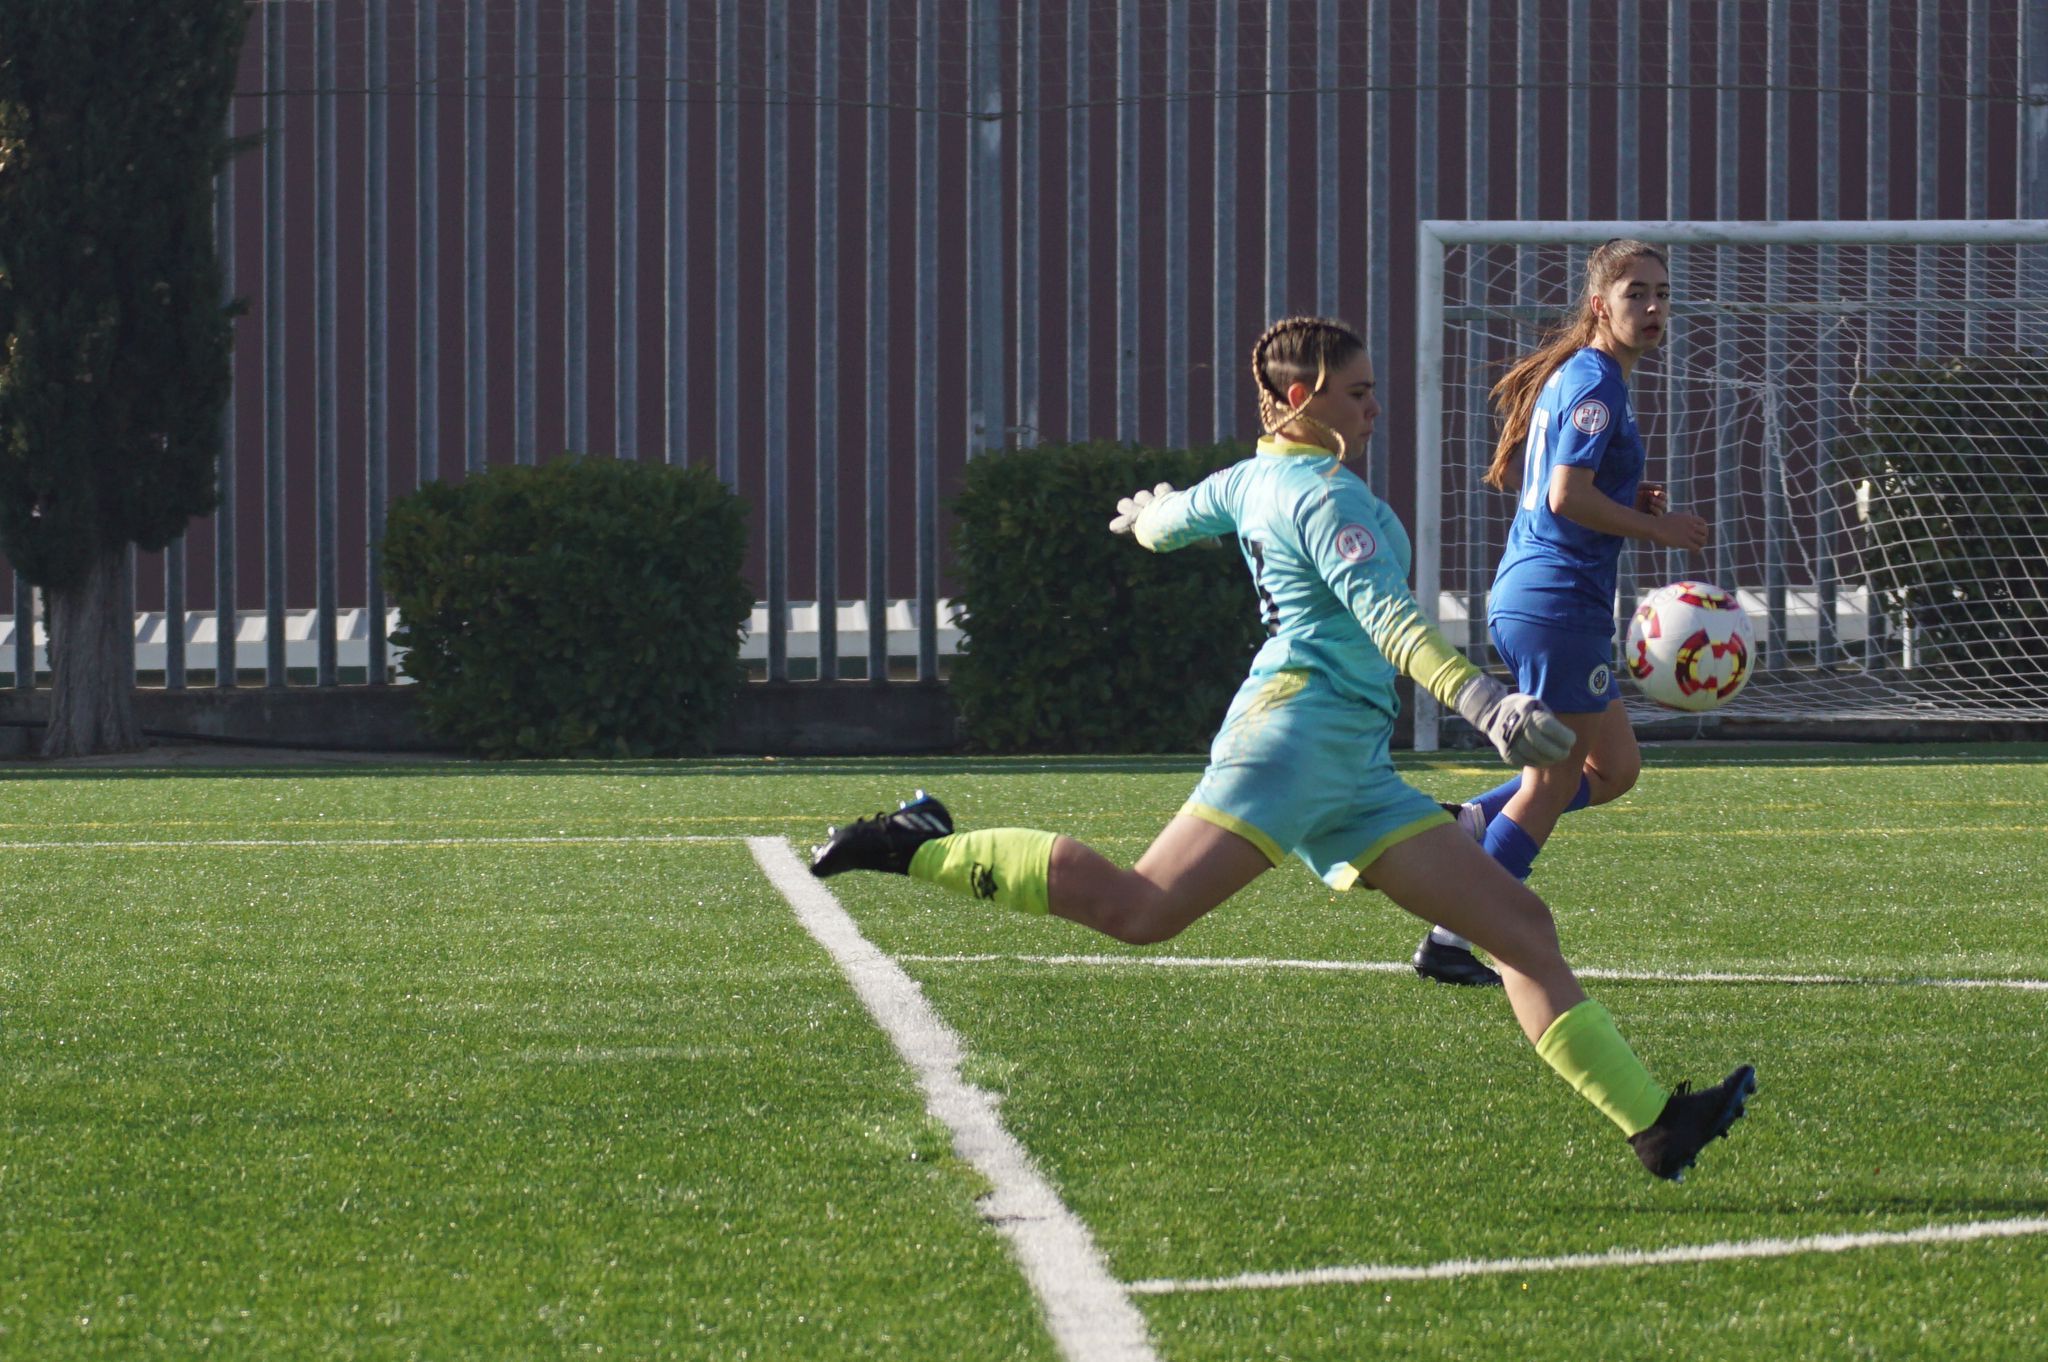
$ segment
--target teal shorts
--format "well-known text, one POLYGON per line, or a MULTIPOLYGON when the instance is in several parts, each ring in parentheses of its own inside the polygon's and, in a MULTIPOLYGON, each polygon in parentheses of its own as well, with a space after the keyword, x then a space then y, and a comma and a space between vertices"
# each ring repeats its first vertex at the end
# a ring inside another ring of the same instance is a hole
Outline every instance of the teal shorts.
POLYGON ((1389 749, 1391 722, 1385 714, 1335 693, 1313 672, 1289 671, 1249 678, 1237 694, 1213 744, 1209 766, 1181 812, 1232 831, 1256 844, 1276 866, 1292 853, 1334 889, 1347 890, 1387 848, 1449 818, 1437 801, 1408 785, 1392 767, 1389 749))

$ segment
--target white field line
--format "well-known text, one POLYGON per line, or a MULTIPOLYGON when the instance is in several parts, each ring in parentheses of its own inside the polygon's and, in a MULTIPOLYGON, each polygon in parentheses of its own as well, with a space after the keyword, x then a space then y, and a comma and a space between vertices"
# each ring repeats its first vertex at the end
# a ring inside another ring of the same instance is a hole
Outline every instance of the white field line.
POLYGON ((1651 1250, 1613 1250, 1606 1253, 1484 1260, 1449 1260, 1423 1265, 1367 1265, 1284 1272, 1247 1273, 1235 1277, 1192 1279, 1149 1279, 1126 1284, 1131 1294, 1148 1295, 1413 1281, 1762 1259, 1908 1245, 1937 1245, 2048 1234, 2048 1218, 2021 1218, 2008 1220, 1931 1226, 1906 1231, 1821 1235, 1792 1239, 1763 1239, 1651 1250))
POLYGON ((917 1076, 928 1110, 952 1131, 955 1152, 989 1181, 992 1190, 981 1200, 981 1214, 1007 1239, 1044 1312, 1054 1342, 1067 1362, 1158 1362, 1143 1317, 1108 1268, 1086 1226, 1062 1202, 1019 1143, 1002 1126, 994 1097, 961 1077, 961 1039, 932 1011, 919 985, 897 963, 867 940, 833 895, 807 871, 782 837, 751 837, 747 844, 767 878, 790 903, 801 923, 834 958, 873 1017, 917 1076))
MULTIPOLYGON (((907 964, 975 964, 990 963, 1121 968, 1175 968, 1259 971, 1264 970, 1354 973, 1408 973, 1413 967, 1406 962, 1342 961, 1253 957, 1186 957, 1162 956, 966 954, 942 955, 908 954, 897 957, 907 964)), ((1638 982, 1907 987, 2048 991, 2048 980, 1992 978, 1879 977, 1843 975, 1652 971, 1591 968, 1574 971, 1580 979, 1638 982)))
POLYGON ((415 838, 336 838, 104 840, 0 842, 0 851, 125 850, 279 849, 284 848, 428 848, 567 845, 657 845, 737 842, 743 839, 737 835, 686 835, 682 834, 604 835, 537 834, 525 836, 494 836, 415 838))

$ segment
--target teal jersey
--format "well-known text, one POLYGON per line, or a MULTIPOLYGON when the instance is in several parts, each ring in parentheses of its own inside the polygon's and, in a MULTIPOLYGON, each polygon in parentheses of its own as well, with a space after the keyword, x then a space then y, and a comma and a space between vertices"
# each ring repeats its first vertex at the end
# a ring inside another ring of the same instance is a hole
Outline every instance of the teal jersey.
POLYGON ((1393 717, 1399 710, 1393 680, 1404 669, 1446 704, 1477 670, 1445 643, 1423 614, 1407 584, 1413 548, 1395 513, 1363 481, 1322 448, 1267 437, 1254 456, 1152 503, 1134 529, 1142 545, 1164 552, 1227 533, 1238 536, 1269 635, 1251 665, 1252 677, 1307 670, 1324 678, 1335 692, 1393 717))

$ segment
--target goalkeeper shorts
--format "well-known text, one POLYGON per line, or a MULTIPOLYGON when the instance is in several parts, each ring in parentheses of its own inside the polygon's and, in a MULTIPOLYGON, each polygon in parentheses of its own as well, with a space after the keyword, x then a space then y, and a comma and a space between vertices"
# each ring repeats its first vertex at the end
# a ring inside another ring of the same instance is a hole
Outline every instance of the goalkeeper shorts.
POLYGON ((1537 697, 1558 714, 1586 714, 1600 712, 1621 695, 1612 634, 1568 630, 1513 617, 1497 617, 1489 621, 1489 632, 1496 650, 1515 676, 1517 691, 1537 697))
POLYGON ((1384 713, 1337 694, 1318 675, 1304 670, 1251 676, 1239 690, 1213 743, 1209 767, 1181 812, 1232 831, 1256 844, 1276 866, 1292 853, 1334 889, 1348 890, 1387 847, 1450 819, 1435 800, 1408 785, 1393 768, 1389 748, 1392 721, 1384 713))

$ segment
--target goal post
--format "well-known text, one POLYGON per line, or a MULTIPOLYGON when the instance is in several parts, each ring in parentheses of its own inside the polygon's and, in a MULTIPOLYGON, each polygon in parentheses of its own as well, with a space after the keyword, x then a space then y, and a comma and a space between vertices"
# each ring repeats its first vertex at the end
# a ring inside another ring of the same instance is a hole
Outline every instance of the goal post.
MULTIPOLYGON (((1623 548, 1615 611, 1618 638, 1640 595, 1676 577, 1703 577, 1738 593, 1755 627, 1761 659, 1748 688, 1724 710, 1703 717, 1660 710, 1626 691, 1633 720, 1698 728, 1724 716, 1795 720, 2048 719, 2048 221, 1459 221, 1423 220, 1418 231, 1414 585, 1419 602, 1452 642, 1490 666, 1485 600, 1514 509, 1514 498, 1481 485, 1499 427, 1487 397, 1494 381, 1577 303, 1588 251, 1617 236, 1642 239, 1668 250, 1674 295, 1666 343, 1634 369, 1629 394, 1649 457, 1645 477, 1669 485, 1672 503, 1714 523, 1714 542, 1699 556, 1632 543, 1623 548)), ((1438 747, 1441 717, 1432 698, 1415 698, 1415 747, 1438 747)))

